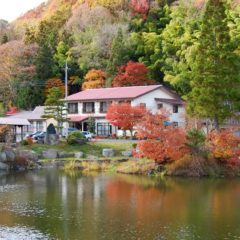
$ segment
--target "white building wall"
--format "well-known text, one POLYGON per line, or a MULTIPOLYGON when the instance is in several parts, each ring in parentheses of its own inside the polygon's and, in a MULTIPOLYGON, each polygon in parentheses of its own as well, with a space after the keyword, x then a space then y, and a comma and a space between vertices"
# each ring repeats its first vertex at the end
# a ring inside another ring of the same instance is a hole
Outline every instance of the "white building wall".
POLYGON ((148 93, 133 100, 131 104, 132 106, 136 106, 140 104, 141 103, 145 103, 147 108, 153 112, 154 113, 156 113, 158 111, 157 106, 155 99, 156 98, 167 98, 172 99, 172 97, 166 93, 164 92, 160 89, 155 89, 157 90, 148 93))
MULTIPOLYGON (((154 113, 158 112, 159 110, 157 106, 158 102, 154 99, 156 98, 160 98, 173 99, 173 97, 160 89, 156 89, 158 90, 153 91, 142 96, 133 100, 131 104, 132 106, 136 106, 142 104, 140 103, 145 103, 147 109, 154 113)), ((173 113, 173 105, 171 104, 165 103, 161 103, 163 104, 163 108, 167 110, 169 113, 169 117, 171 122, 177 122, 180 126, 184 126, 185 124, 185 109, 182 105, 178 107, 178 113, 173 113)))

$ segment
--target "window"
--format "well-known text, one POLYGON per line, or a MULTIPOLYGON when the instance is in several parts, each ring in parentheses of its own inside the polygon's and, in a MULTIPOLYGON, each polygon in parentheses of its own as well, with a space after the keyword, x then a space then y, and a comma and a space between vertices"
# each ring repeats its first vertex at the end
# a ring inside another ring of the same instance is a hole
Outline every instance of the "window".
POLYGON ((83 104, 83 113, 94 113, 95 111, 95 103, 93 102, 86 102, 84 103, 83 104))
POLYGON ((178 127, 178 122, 173 122, 173 126, 176 127, 178 127))
POLYGON ((68 112, 69 114, 73 114, 78 113, 78 103, 69 103, 68 106, 68 112))
POLYGON ((43 122, 41 121, 37 121, 36 124, 36 130, 39 131, 43 131, 43 122))
POLYGON ((100 102, 100 113, 106 113, 110 104, 112 103, 108 102, 100 102))
POLYGON ((178 113, 178 105, 173 105, 173 113, 178 113))
POLYGON ((146 108, 146 103, 140 103, 139 106, 143 108, 146 108))
POLYGON ((162 109, 163 108, 163 104, 162 103, 158 103, 160 104, 157 104, 157 109, 162 109))
POLYGON ((108 123, 97 123, 97 135, 106 136, 110 136, 112 133, 112 126, 108 123))

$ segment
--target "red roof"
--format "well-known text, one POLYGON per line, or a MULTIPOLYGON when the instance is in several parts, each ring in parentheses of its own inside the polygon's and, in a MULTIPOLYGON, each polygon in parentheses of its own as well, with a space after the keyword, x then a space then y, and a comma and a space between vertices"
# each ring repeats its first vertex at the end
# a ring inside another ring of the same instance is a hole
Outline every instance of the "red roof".
POLYGON ((75 116, 70 116, 70 120, 68 121, 73 122, 81 122, 89 118, 89 116, 73 115, 75 116))
POLYGON ((74 94, 67 97, 67 101, 74 101, 99 100, 103 100, 124 99, 133 99, 143 95, 147 93, 162 87, 162 85, 150 85, 148 86, 141 86, 125 87, 109 88, 91 89, 79 92, 79 93, 74 94))

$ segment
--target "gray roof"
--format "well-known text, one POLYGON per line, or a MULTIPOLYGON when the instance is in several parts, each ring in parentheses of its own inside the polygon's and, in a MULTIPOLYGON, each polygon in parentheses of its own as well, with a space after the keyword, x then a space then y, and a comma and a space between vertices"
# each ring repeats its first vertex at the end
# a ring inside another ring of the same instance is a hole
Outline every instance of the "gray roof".
POLYGON ((44 106, 38 106, 40 107, 36 107, 33 111, 22 111, 14 114, 14 115, 7 117, 8 118, 17 118, 31 120, 42 120, 46 119, 41 116, 44 115, 44 106))
POLYGON ((21 126, 26 126, 30 125, 30 122, 26 119, 5 117, 1 117, 0 120, 0 125, 6 125, 21 126))

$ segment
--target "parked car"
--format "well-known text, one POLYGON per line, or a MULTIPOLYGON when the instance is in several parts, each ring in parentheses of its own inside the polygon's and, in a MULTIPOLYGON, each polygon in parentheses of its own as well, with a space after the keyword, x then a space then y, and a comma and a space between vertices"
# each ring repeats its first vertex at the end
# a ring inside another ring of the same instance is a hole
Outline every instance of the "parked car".
POLYGON ((30 137, 30 138, 34 138, 35 135, 39 135, 42 131, 36 131, 36 132, 29 134, 28 133, 25 137, 26 139, 30 137))
POLYGON ((91 140, 93 136, 93 134, 88 131, 82 131, 82 133, 86 138, 87 140, 91 140))
POLYGON ((46 132, 41 131, 40 133, 36 134, 32 137, 34 140, 38 140, 40 138, 44 138, 46 136, 46 132))
POLYGON ((70 128, 72 127, 68 128, 64 128, 63 131, 63 135, 61 136, 65 137, 71 133, 73 132, 80 131, 76 128, 70 128))

